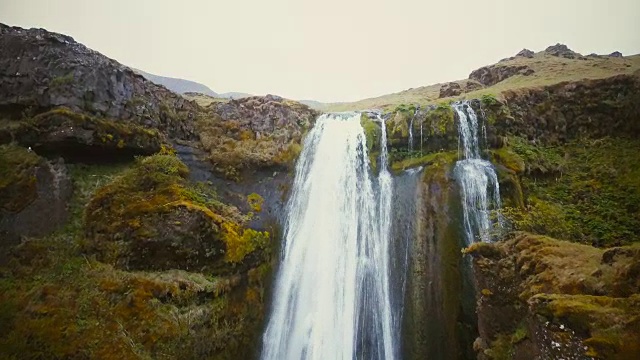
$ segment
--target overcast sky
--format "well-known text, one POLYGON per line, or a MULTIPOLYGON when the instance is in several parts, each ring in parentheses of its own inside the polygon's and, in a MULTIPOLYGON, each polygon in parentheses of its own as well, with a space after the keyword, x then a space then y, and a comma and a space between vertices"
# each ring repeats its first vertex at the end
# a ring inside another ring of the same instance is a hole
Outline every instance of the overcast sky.
POLYGON ((321 101, 352 101, 434 83, 466 78, 472 70, 513 55, 523 48, 539 51, 560 41, 577 52, 607 54, 617 50, 625 54, 640 54, 640 0, 543 0, 533 1, 511 0, 386 0, 255 0, 199 1, 119 0, 99 1, 73 0, 0 0, 0 22, 21 27, 40 27, 72 36, 78 41, 124 64, 155 74, 194 80, 205 84, 217 92, 237 91, 258 94, 272 93, 295 99, 313 99, 321 101))

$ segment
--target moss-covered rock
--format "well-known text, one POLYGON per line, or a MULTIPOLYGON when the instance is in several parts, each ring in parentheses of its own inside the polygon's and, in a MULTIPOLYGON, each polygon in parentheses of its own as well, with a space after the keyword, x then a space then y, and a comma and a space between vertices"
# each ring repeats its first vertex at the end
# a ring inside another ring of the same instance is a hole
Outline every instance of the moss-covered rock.
POLYGON ((604 250, 585 245, 524 233, 517 233, 502 243, 473 245, 465 251, 474 258, 476 284, 482 291, 479 295, 478 305, 479 329, 482 343, 491 345, 479 350, 483 359, 544 357, 549 358, 561 356, 594 357, 600 359, 626 359, 637 351, 637 344, 633 341, 640 333, 638 325, 638 297, 640 293, 640 282, 635 274, 640 267, 640 248, 633 246, 604 250), (513 338, 524 327, 528 335, 520 341, 507 341, 513 338))
POLYGON ((234 207, 222 204, 206 186, 194 186, 187 183, 188 168, 177 158, 170 155, 155 155, 139 161, 134 167, 108 185, 97 191, 86 209, 85 224, 88 251, 97 253, 100 259, 124 269, 146 269, 163 270, 172 268, 219 273, 233 271, 234 264, 241 264, 245 268, 260 259, 259 252, 268 247, 269 233, 244 228, 244 223, 249 219, 234 207))
POLYGON ((115 160, 130 159, 135 155, 148 155, 161 151, 163 144, 163 136, 157 131, 126 122, 107 119, 102 119, 83 114, 64 108, 58 108, 41 114, 22 122, 12 130, 13 138, 23 146, 30 146, 36 151, 43 154, 62 156, 68 160, 81 160, 87 162, 106 162, 115 160))
MULTIPOLYGON (((117 188, 130 193, 110 193, 115 197, 132 196, 132 205, 141 205, 142 188, 149 190, 147 199, 152 200, 158 196, 154 191, 170 184, 189 196, 191 205, 211 209, 220 209, 225 204, 214 204, 211 190, 190 185, 181 177, 187 171, 175 158, 165 155, 142 160, 134 164, 68 165, 75 187, 70 207, 70 217, 65 227, 42 238, 30 238, 13 248, 2 252, 8 256, 5 262, 0 261, 0 345, 3 356, 10 359, 27 358, 168 359, 241 359, 254 357, 265 311, 265 290, 272 269, 268 251, 255 251, 245 255, 241 262, 235 262, 248 248, 239 246, 227 262, 226 253, 221 261, 226 267, 219 275, 174 269, 154 271, 130 271, 99 261, 88 252, 95 240, 110 241, 108 234, 101 233, 89 239, 83 215, 87 202, 117 188)), ((234 242, 254 233, 239 227, 226 232, 221 230, 216 236, 236 237, 234 242)), ((142 224, 161 233, 163 227, 168 233, 175 234, 172 223, 147 223, 148 218, 140 217, 142 224)), ((198 220, 200 215, 190 215, 184 205, 162 213, 198 220)), ((247 199, 255 212, 259 210, 261 196, 254 194, 247 199)), ((102 219, 104 215, 89 214, 97 208, 88 207, 86 218, 102 219)), ((233 216, 221 210, 217 214, 230 221, 233 216)), ((122 220, 110 218, 114 222, 136 219, 127 214, 122 220)), ((105 212, 113 214, 114 209, 107 206, 105 212)))

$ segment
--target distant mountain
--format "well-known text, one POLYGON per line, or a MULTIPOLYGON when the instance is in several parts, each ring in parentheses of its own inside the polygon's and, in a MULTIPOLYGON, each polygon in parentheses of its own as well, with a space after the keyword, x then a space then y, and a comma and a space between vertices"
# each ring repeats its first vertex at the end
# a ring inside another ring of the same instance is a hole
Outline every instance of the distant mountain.
POLYGON ((193 81, 150 74, 138 69, 132 69, 136 72, 140 74, 149 80, 157 84, 162 85, 174 92, 179 94, 183 94, 187 92, 196 92, 215 97, 219 96, 218 94, 205 85, 193 81))

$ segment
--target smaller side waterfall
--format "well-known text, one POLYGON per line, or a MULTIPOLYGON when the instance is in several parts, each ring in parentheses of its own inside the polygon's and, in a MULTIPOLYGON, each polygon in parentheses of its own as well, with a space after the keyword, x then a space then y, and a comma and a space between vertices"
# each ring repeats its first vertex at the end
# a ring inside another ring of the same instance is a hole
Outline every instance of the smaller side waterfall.
POLYGON ((414 147, 413 132, 413 124, 419 110, 419 107, 417 107, 410 121, 409 127, 408 132, 409 130, 408 143, 408 148, 409 152, 412 152, 414 147))
POLYGON ((495 225, 502 226, 498 215, 498 219, 492 219, 490 211, 500 209, 501 205, 498 180, 494 167, 491 162, 481 159, 480 140, 485 138, 484 127, 480 128, 478 118, 468 101, 454 103, 452 106, 459 120, 458 128, 459 134, 459 150, 463 158, 457 162, 454 171, 455 176, 461 188, 462 196, 465 238, 467 245, 479 240, 487 242, 492 241, 492 230, 495 225))

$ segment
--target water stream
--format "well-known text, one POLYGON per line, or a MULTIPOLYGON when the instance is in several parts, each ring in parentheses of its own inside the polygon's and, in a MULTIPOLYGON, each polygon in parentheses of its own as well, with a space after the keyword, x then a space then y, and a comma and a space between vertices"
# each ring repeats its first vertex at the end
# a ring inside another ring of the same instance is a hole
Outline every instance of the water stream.
POLYGON ((263 338, 262 359, 395 359, 399 356, 397 314, 392 307, 389 281, 390 265, 389 243, 391 224, 391 207, 393 180, 387 168, 386 131, 383 120, 378 118, 382 125, 380 169, 377 179, 370 171, 364 134, 358 113, 322 114, 307 136, 297 165, 292 195, 289 204, 281 262, 277 276, 271 312, 263 338))
POLYGON ((476 241, 490 242, 493 236, 492 229, 501 225, 500 216, 497 211, 493 217, 491 210, 499 210, 501 206, 498 178, 491 162, 481 159, 481 142, 486 138, 484 126, 480 127, 477 115, 468 102, 455 102, 452 106, 459 120, 458 128, 459 136, 459 149, 462 159, 457 162, 454 171, 456 178, 460 185, 463 205, 463 216, 466 244, 468 245, 476 241))

